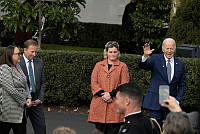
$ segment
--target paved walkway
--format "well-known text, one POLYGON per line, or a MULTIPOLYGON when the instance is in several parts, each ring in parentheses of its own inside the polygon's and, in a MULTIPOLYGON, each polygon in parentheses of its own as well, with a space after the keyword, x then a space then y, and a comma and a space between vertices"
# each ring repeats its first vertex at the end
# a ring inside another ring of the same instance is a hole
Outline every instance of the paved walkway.
MULTIPOLYGON (((91 133, 94 129, 94 125, 87 122, 87 114, 83 113, 73 112, 49 112, 45 111, 46 122, 47 130, 47 134, 52 134, 53 130, 54 129, 59 126, 67 126, 75 130, 77 134, 91 134, 91 133)), ((28 121, 27 126, 27 134, 34 134, 33 131, 30 121, 28 121)))

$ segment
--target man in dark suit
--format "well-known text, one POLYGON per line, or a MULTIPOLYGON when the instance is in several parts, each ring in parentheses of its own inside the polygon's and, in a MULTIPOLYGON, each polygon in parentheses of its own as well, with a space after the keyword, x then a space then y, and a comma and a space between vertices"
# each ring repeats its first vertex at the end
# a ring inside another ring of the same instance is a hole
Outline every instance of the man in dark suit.
POLYGON ((153 130, 153 128, 150 119, 142 114, 141 109, 142 102, 143 96, 143 90, 139 88, 136 84, 132 83, 121 84, 116 90, 117 92, 116 96, 116 100, 115 102, 118 112, 118 113, 122 113, 125 114, 125 122, 122 126, 118 134, 156 134, 153 132, 160 132, 159 128, 155 125, 153 130), (156 129, 157 129, 157 131, 153 131, 156 129))
POLYGON ((169 87, 169 94, 174 97, 175 97, 179 104, 182 100, 184 95, 184 91, 186 87, 186 82, 184 66, 184 62, 174 56, 176 49, 176 44, 174 39, 170 38, 166 38, 163 42, 162 44, 162 48, 163 54, 155 54, 150 57, 152 58, 148 58, 151 53, 155 50, 153 49, 151 50, 149 44, 145 44, 143 47, 144 53, 140 62, 139 65, 140 68, 151 71, 151 82, 147 90, 146 95, 144 98, 143 104, 143 108, 150 110, 150 116, 157 119, 160 124, 162 124, 162 121, 165 119, 168 112, 165 108, 161 107, 159 103, 159 86, 162 85, 168 85, 169 87))
POLYGON ((32 100, 32 107, 28 108, 27 109, 27 117, 29 117, 31 121, 35 134, 46 134, 46 129, 45 118, 43 110, 42 104, 44 100, 45 91, 46 87, 45 83, 44 68, 43 61, 40 59, 35 57, 38 49, 38 45, 37 42, 31 39, 26 41, 25 40, 24 46, 25 44, 24 53, 20 60, 20 63, 19 63, 25 75, 26 75, 28 84, 31 92, 32 100))

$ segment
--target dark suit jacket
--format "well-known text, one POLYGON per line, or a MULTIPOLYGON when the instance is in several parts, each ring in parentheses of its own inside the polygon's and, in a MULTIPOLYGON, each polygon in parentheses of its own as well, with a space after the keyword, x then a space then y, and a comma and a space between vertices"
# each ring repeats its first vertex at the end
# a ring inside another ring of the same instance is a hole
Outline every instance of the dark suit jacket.
POLYGON ((126 117, 125 118, 125 122, 120 129, 119 134, 152 134, 152 126, 149 119, 146 117, 141 113, 136 113, 138 114, 133 114, 126 117))
MULTIPOLYGON (((45 82, 44 69, 43 61, 42 60, 38 58, 34 58, 33 60, 34 68, 34 73, 36 85, 36 90, 35 97, 32 99, 36 100, 34 99, 40 99, 38 100, 44 101, 45 92, 46 88, 45 82)), ((24 58, 22 57, 21 56, 20 62, 21 63, 19 63, 25 75, 26 75, 29 88, 30 88, 30 84, 29 80, 28 73, 24 58)))
POLYGON ((170 95, 176 98, 179 102, 183 99, 184 91, 186 87, 186 81, 184 67, 184 62, 174 57, 174 75, 170 83, 168 81, 167 73, 166 62, 164 56, 164 54, 154 54, 156 55, 152 55, 151 58, 147 59, 144 63, 140 61, 139 65, 141 69, 142 68, 146 70, 151 70, 151 82, 147 90, 146 96, 144 97, 143 106, 145 108, 153 110, 158 110, 160 109, 159 98, 159 85, 169 85, 170 89, 170 95))

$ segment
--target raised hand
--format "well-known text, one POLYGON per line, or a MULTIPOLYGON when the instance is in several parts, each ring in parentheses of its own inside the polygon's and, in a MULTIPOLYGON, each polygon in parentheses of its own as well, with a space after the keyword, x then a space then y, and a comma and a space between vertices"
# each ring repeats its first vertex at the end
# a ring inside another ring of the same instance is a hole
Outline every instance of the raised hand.
POLYGON ((154 50, 153 48, 151 51, 150 46, 148 43, 145 43, 143 47, 144 55, 143 53, 144 57, 148 57, 154 50))

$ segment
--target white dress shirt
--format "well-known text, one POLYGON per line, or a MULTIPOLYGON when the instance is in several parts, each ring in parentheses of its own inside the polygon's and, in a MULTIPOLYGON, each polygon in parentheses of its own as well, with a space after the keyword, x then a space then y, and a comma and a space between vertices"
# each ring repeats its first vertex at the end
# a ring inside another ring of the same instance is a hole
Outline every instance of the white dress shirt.
MULTIPOLYGON (((171 81, 174 75, 174 58, 173 56, 170 60, 171 70, 171 81)), ((147 57, 142 56, 142 62, 144 62, 149 58, 147 57)), ((166 61, 166 65, 167 67, 168 58, 164 55, 165 61, 166 61)))
MULTIPOLYGON (((27 70, 29 78, 30 81, 29 71, 28 67, 29 65, 29 61, 25 56, 23 53, 23 58, 24 58, 27 70)), ((34 73, 35 75, 34 71, 34 67, 33 60, 31 60, 32 62, 31 63, 33 71, 34 79, 34 83, 35 81, 35 77, 34 73)), ((32 91, 32 87, 30 85, 30 91, 32 91)))
POLYGON ((141 109, 140 111, 130 113, 126 115, 125 116, 125 117, 135 114, 141 113, 141 109))
MULTIPOLYGON (((171 70, 171 81, 174 75, 174 58, 173 56, 170 60, 171 70)), ((164 55, 165 61, 166 61, 166 65, 167 67, 168 59, 168 58, 164 55)))
MULTIPOLYGON (((171 70, 171 81, 173 79, 174 73, 174 58, 173 56, 170 60, 171 70)), ((142 62, 144 62, 149 58, 147 57, 142 56, 142 62)), ((164 55, 165 61, 166 61, 166 65, 167 67, 168 58, 164 55)), ((176 100, 178 104, 179 104, 179 101, 176 100)))

